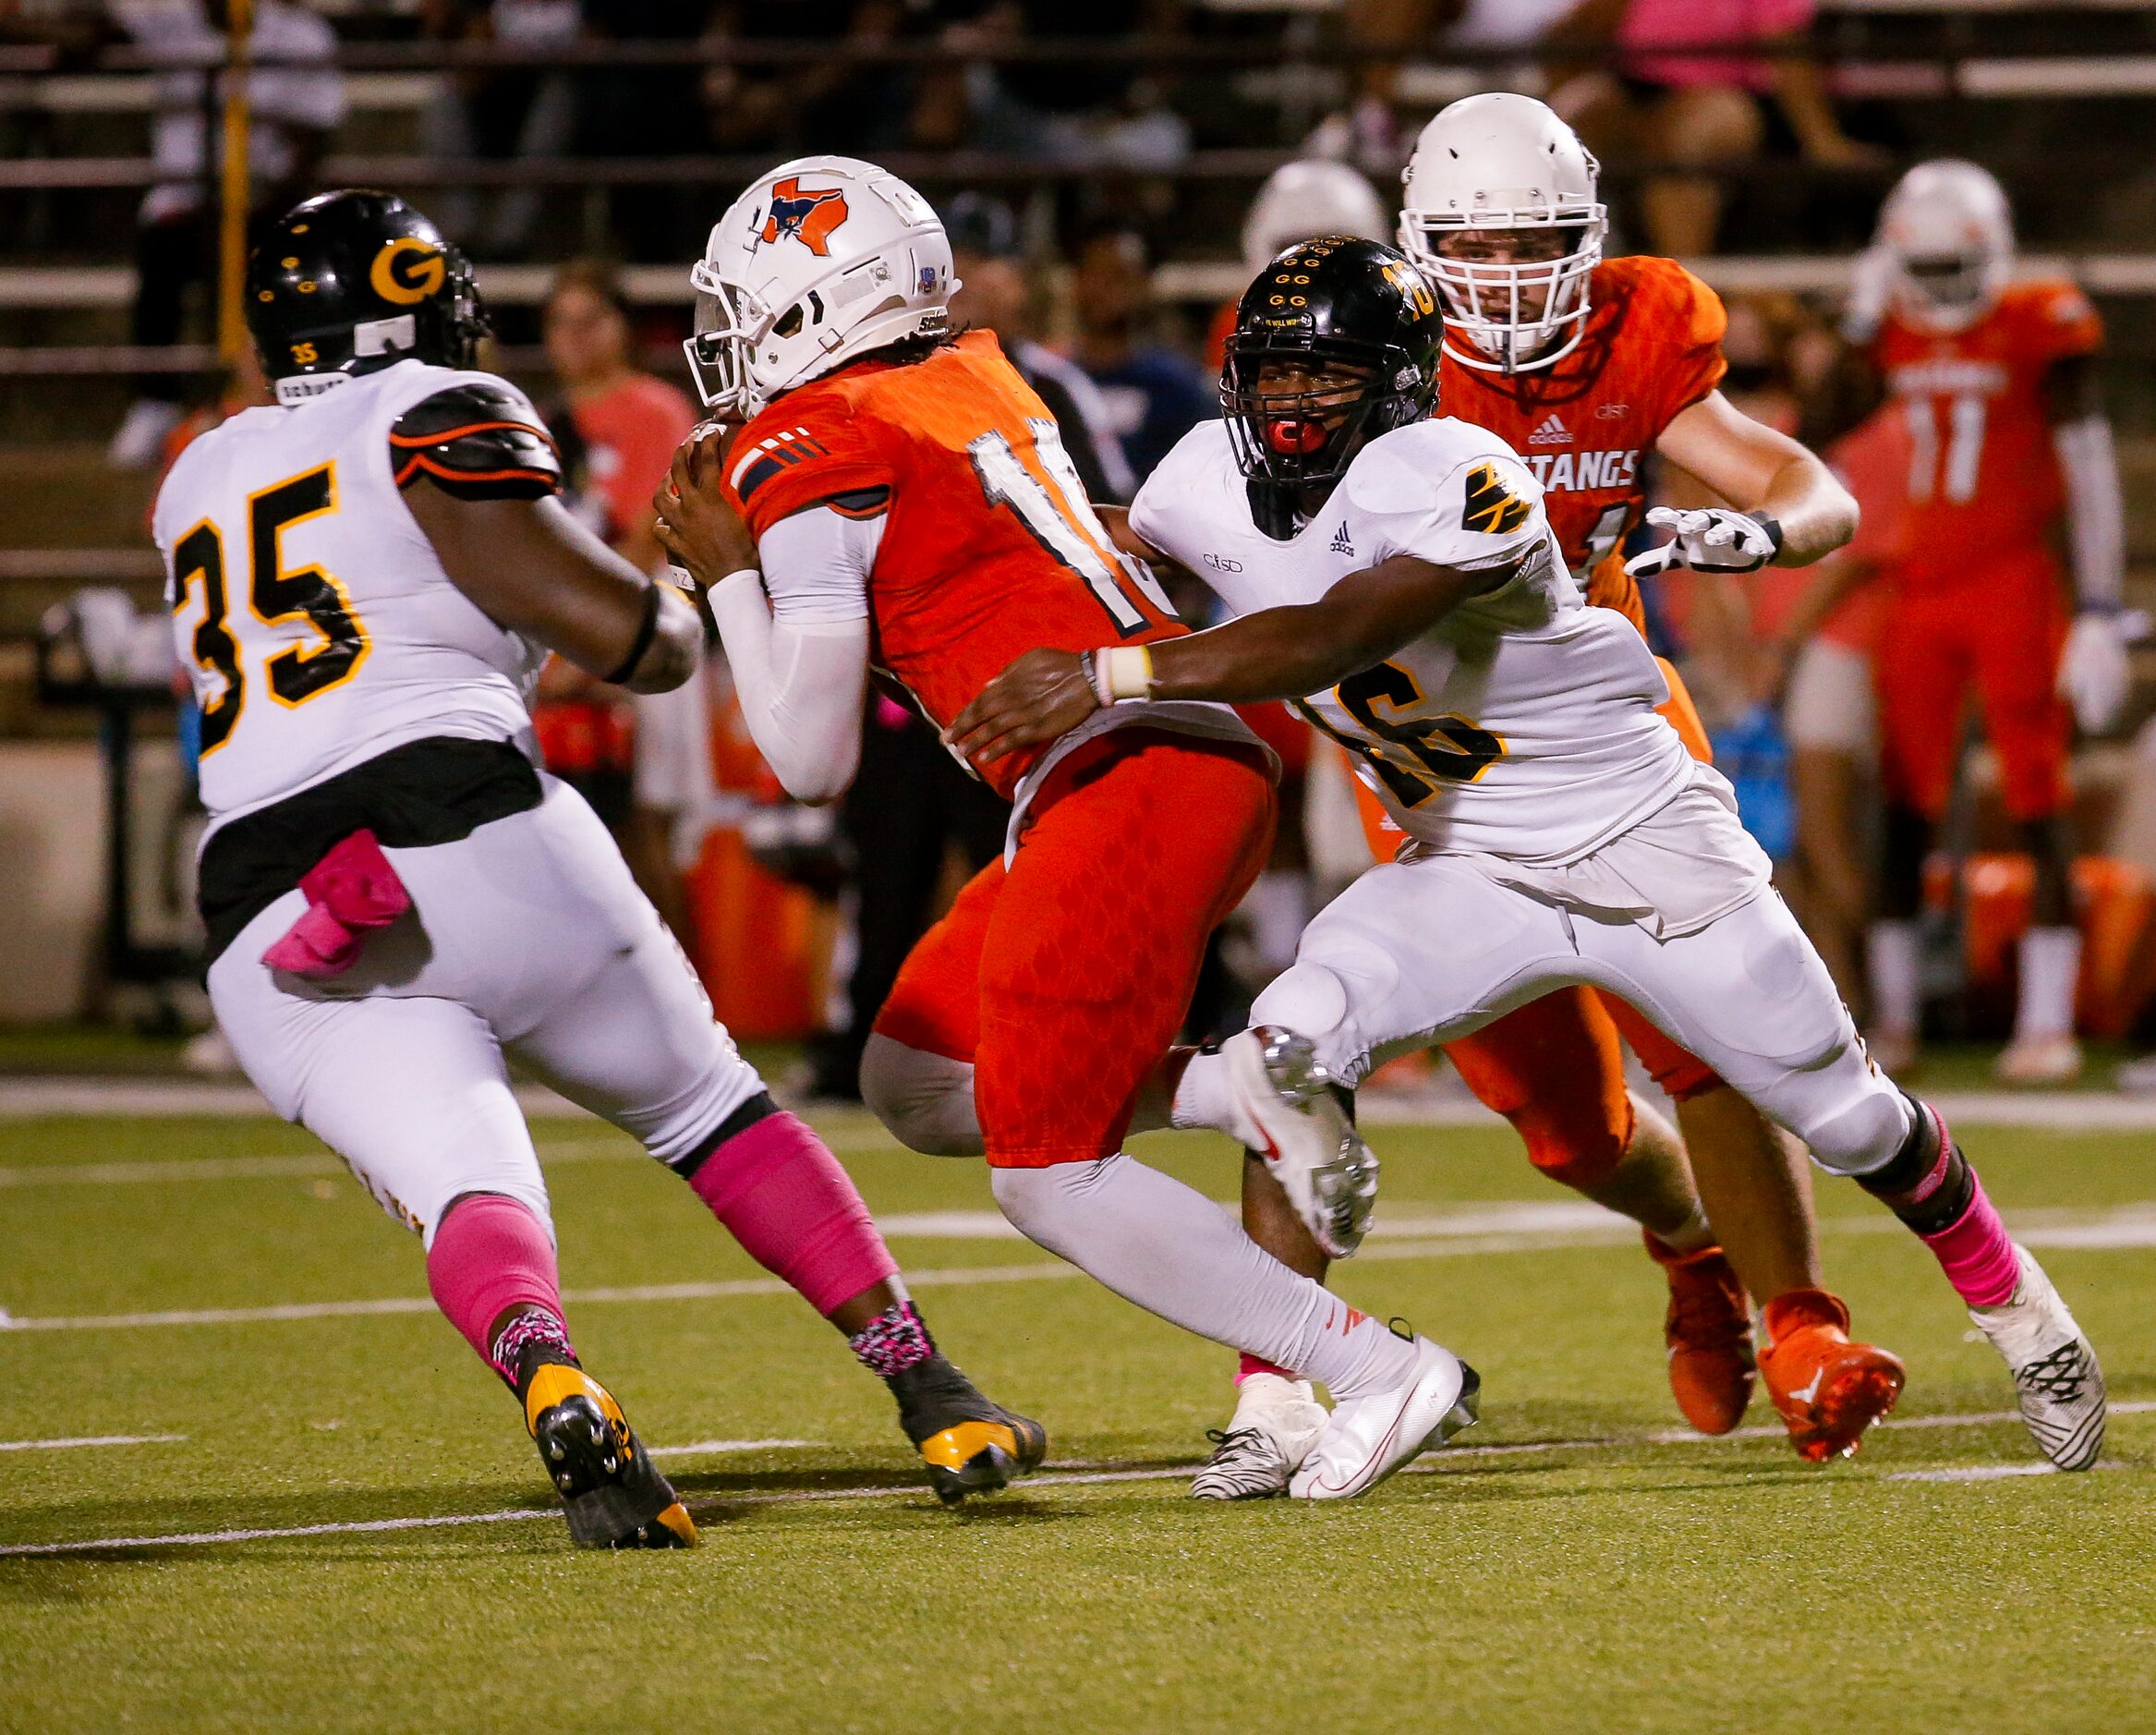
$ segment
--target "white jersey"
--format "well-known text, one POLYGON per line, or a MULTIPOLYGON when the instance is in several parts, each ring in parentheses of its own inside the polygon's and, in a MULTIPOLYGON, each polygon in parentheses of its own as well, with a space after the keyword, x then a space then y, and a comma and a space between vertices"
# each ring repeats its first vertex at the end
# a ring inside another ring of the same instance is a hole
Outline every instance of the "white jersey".
POLYGON ((1421 639, 1298 707, 1318 728, 1342 744, 1395 819, 1426 848, 1557 862, 1581 856, 1670 799, 1693 768, 1678 735, 1655 710, 1670 694, 1642 637, 1618 613, 1585 604, 1541 508, 1542 487, 1502 439, 1467 422, 1441 418, 1385 433, 1358 453, 1322 511, 1287 541, 1275 541, 1256 527, 1225 422, 1205 423, 1189 432, 1144 485, 1130 513, 1133 530, 1200 576, 1236 614, 1317 601, 1340 578, 1401 554, 1467 571, 1510 569, 1503 588, 1467 601, 1421 639))
POLYGON ((510 391, 496 378, 407 360, 341 385, 294 407, 251 407, 192 443, 175 464, 156 499, 151 529, 167 565, 167 593, 179 654, 204 715, 200 789, 214 825, 277 801, 405 743, 432 736, 515 741, 532 751, 528 697, 546 651, 533 641, 500 627, 454 587, 405 503, 393 471, 390 432, 403 412, 448 387, 477 382, 510 391))

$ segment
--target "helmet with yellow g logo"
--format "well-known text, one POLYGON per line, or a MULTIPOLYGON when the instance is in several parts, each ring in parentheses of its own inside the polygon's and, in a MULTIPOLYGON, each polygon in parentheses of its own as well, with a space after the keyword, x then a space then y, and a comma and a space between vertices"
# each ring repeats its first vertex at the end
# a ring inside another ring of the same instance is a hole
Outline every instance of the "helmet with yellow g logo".
POLYGON ((490 329, 466 261, 424 215, 394 195, 361 188, 319 194, 285 213, 262 236, 250 259, 245 291, 247 319, 265 369, 282 403, 304 402, 346 379, 412 358, 454 367, 470 366, 478 341, 490 329))

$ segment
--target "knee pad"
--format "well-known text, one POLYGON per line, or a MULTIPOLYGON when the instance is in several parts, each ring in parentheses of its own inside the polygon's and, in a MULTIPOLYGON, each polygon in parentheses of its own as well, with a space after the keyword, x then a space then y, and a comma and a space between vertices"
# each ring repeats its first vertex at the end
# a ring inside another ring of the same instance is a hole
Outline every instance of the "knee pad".
POLYGON ((1350 997, 1346 981, 1326 965, 1303 959, 1278 977, 1259 994, 1251 1008, 1250 1023, 1278 1025, 1311 1039, 1320 1058, 1339 1082, 1352 1087, 1367 1072, 1369 1058, 1349 1027, 1350 997))
POLYGON ((974 1099, 974 1064, 908 1046, 878 1033, 871 1033, 864 1048, 859 1078, 864 1101, 892 1135, 915 1153, 950 1157, 980 1157, 986 1148, 974 1099))
POLYGON ((1833 1092, 1797 1131, 1821 1167, 1839 1175, 1862 1177, 1892 1161, 1908 1137, 1914 1110, 1901 1092, 1859 1064, 1857 1077, 1837 1090, 1822 1076, 1823 1088, 1833 1092))

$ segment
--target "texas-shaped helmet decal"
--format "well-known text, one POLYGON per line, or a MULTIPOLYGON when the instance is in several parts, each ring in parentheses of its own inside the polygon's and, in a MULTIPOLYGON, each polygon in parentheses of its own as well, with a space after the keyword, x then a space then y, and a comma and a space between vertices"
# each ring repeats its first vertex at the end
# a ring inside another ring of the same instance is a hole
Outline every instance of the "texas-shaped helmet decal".
POLYGON ((768 246, 791 236, 801 242, 817 257, 829 257, 829 237, 848 219, 849 210, 842 189, 803 190, 797 177, 790 176, 771 187, 765 220, 757 238, 768 246))

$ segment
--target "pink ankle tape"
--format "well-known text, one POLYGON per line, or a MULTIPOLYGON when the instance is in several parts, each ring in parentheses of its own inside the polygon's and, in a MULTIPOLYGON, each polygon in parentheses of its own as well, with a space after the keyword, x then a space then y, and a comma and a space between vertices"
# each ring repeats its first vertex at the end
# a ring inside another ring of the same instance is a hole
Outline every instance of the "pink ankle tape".
POLYGON ((308 906, 293 926, 262 954, 262 962, 274 969, 315 980, 333 978, 351 967, 357 960, 366 933, 389 925, 412 907, 410 896, 370 830, 362 829, 342 839, 298 881, 308 906))
POLYGON ((897 1268, 848 1174, 809 1127, 792 1113, 781 1110, 757 1121, 717 1148, 691 1176, 692 1188, 755 1260, 798 1290, 819 1314, 828 1316, 852 1298, 897 1274, 897 1268))
POLYGON ((1294 1373, 1272 1362, 1244 1351, 1241 1355, 1236 1379, 1238 1385, 1254 1375, 1267 1374, 1292 1381, 1298 1377, 1294 1373))
POLYGON ((439 1226, 426 1259, 430 1292, 443 1315, 498 1373, 514 1384, 515 1370, 494 1362, 490 1334, 496 1320, 512 1308, 524 1304, 542 1308, 559 1320, 563 1316, 554 1249, 544 1225, 527 1207, 503 1195, 481 1193, 460 1200, 439 1226))
POLYGON ((1972 1194, 1968 1207, 1955 1222, 1944 1230, 1920 1237, 1935 1255, 1954 1290, 1970 1306, 1994 1306, 2009 1299, 2018 1280, 2018 1258, 1998 1213, 1989 1200, 1980 1179, 1971 1172, 1972 1194))

